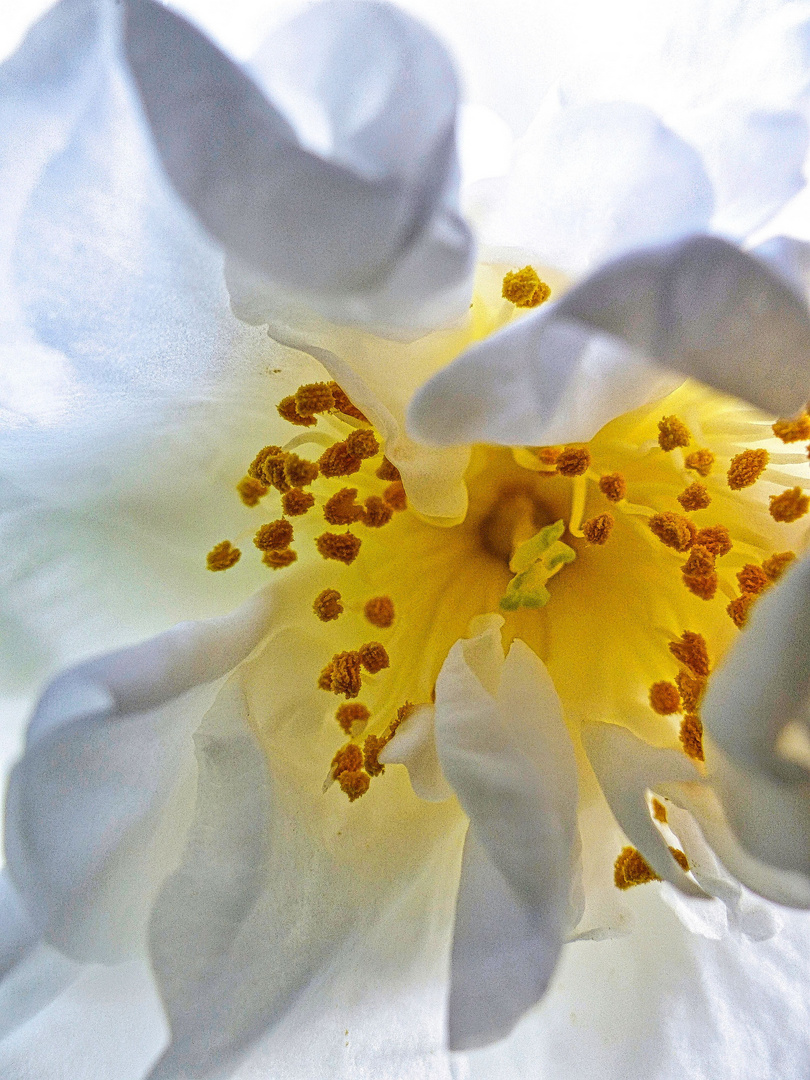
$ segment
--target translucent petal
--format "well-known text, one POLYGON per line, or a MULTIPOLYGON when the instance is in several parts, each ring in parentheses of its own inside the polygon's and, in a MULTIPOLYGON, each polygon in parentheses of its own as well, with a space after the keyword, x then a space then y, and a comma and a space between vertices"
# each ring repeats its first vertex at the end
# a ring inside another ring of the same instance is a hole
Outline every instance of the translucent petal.
POLYGON ((61 675, 47 689, 31 721, 24 754, 10 776, 7 804, 6 849, 10 875, 35 926, 52 943, 79 959, 118 959, 142 948, 150 907, 182 844, 192 769, 190 739, 214 691, 204 687, 242 661, 266 631, 271 607, 267 593, 261 593, 231 615, 203 623, 186 623, 144 644, 88 662, 61 675))
POLYGON ((435 742, 434 717, 435 710, 429 706, 420 706, 398 727, 394 736, 379 754, 378 759, 384 764, 402 764, 406 766, 411 785, 416 795, 426 801, 437 802, 452 797, 453 791, 442 773, 435 742))
POLYGON ((453 208, 456 183, 455 126, 456 86, 450 62, 438 41, 422 26, 390 6, 322 3, 270 38, 255 69, 294 123, 294 127, 253 81, 190 24, 150 0, 128 0, 125 22, 126 49, 161 160, 181 196, 226 249, 277 286, 306 298, 314 308, 355 320, 411 326, 422 318, 421 305, 435 306, 435 292, 450 292, 470 276, 472 235, 453 208))
POLYGON ((508 1034, 523 1012, 543 995, 555 967, 567 929, 572 872, 577 848, 576 815, 576 769, 572 747, 549 675, 537 657, 522 642, 515 642, 495 681, 494 661, 500 649, 497 621, 472 639, 459 641, 449 653, 436 684, 436 737, 441 766, 471 821, 462 869, 453 947, 449 1009, 449 1044, 454 1050, 479 1046, 508 1034))

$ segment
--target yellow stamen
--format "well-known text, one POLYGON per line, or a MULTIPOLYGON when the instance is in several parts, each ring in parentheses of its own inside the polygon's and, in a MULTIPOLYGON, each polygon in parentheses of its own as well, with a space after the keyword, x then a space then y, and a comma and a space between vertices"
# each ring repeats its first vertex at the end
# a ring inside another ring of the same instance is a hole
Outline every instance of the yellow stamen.
POLYGON ((622 474, 617 473, 601 475, 598 485, 601 492, 610 502, 618 502, 625 498, 627 490, 626 482, 622 474))
POLYGON ((705 574, 683 574, 683 582, 687 589, 700 599, 707 601, 713 599, 716 594, 719 583, 719 579, 715 570, 705 574))
POLYGON ((313 609, 318 618, 323 622, 327 622, 337 619, 344 610, 340 593, 334 589, 325 589, 318 595, 313 603, 313 609))
POLYGON ((349 532, 338 534, 326 532, 316 538, 316 548, 323 558, 340 561, 347 565, 351 564, 357 557, 362 543, 360 539, 349 532))
POLYGON ((568 477, 576 477, 584 474, 590 466, 591 458, 589 450, 583 446, 566 446, 559 454, 556 461, 557 470, 560 475, 568 477))
POLYGON ((677 688, 673 683, 665 681, 655 682, 650 688, 649 695, 649 701, 653 711, 660 715, 669 715, 679 712, 681 707, 680 696, 677 688))
POLYGON ((349 434, 346 439, 345 443, 348 453, 363 460, 373 457, 379 452, 379 444, 373 433, 367 429, 358 429, 349 434))
POLYGON ((289 521, 282 518, 261 526, 254 537, 254 544, 260 551, 277 551, 288 547, 293 538, 293 528, 289 521))
POLYGON ((762 568, 772 582, 779 579, 786 569, 796 558, 796 554, 792 551, 785 551, 771 556, 762 563, 762 568))
POLYGON ((668 818, 666 807, 656 798, 652 798, 652 810, 654 819, 663 824, 667 824, 668 818))
POLYGON ((403 484, 399 481, 394 481, 383 491, 383 500, 396 512, 404 511, 407 507, 407 498, 403 484))
POLYGON ((355 488, 343 488, 327 500, 323 508, 326 521, 335 525, 348 525, 360 520, 363 515, 363 508, 355 502, 359 490, 355 488))
POLYGON ((718 524, 700 529, 694 539, 694 543, 710 551, 718 558, 727 554, 733 549, 728 529, 723 525, 718 524))
POLYGON ((711 502, 711 498, 705 485, 699 482, 694 482, 685 489, 681 494, 677 496, 677 500, 685 511, 695 511, 707 508, 711 502))
POLYGON ((378 642, 369 642, 361 646, 358 654, 362 665, 370 674, 374 674, 390 666, 390 661, 386 650, 382 644, 378 642))
POLYGON ((345 702, 338 707, 335 717, 345 734, 355 737, 360 734, 367 723, 370 716, 370 711, 365 705, 359 702, 345 702))
POLYGON ((293 488, 288 492, 284 493, 281 500, 283 512, 290 516, 299 516, 304 514, 315 505, 315 497, 310 492, 305 492, 298 488, 293 488))
POLYGON ((675 860, 684 872, 688 872, 690 868, 688 860, 685 854, 682 850, 670 846, 668 849, 675 860))
POLYGON ((389 628, 393 623, 395 615, 393 601, 387 596, 380 596, 369 599, 364 606, 364 612, 365 616, 371 624, 379 628, 389 628))
POLYGON ((737 573, 737 578, 741 592, 746 593, 757 594, 763 591, 771 582, 770 578, 762 568, 753 564, 747 564, 737 573))
POLYGON ((709 674, 709 660, 707 647, 705 639, 701 634, 690 631, 684 631, 679 640, 674 641, 669 644, 669 650, 676 659, 687 667, 692 673, 700 678, 706 678, 709 674))
POLYGON ((696 543, 691 547, 689 556, 683 568, 684 574, 697 575, 706 575, 712 573, 715 568, 715 554, 709 549, 696 543))
POLYGON ((684 751, 689 757, 700 761, 704 761, 703 736, 702 722, 696 714, 689 714, 684 716, 680 726, 679 735, 684 751))
POLYGON ((727 612, 737 627, 741 629, 747 621, 749 610, 757 598, 757 595, 752 593, 743 593, 741 596, 731 601, 726 608, 727 612))
POLYGON ((344 772, 337 778, 340 788, 348 797, 350 802, 354 802, 358 798, 365 794, 368 790, 370 785, 370 780, 368 774, 358 770, 359 771, 344 772))
POLYGON ((363 748, 364 765, 367 772, 372 777, 384 774, 385 766, 379 762, 378 757, 379 753, 387 744, 387 740, 373 734, 371 734, 366 737, 363 748))
POLYGON ((382 461, 376 470, 375 475, 380 479, 386 481, 401 481, 401 476, 399 470, 390 461, 387 457, 383 457, 382 461))
POLYGON ((236 489, 243 504, 249 507, 255 507, 263 496, 267 494, 269 487, 251 475, 247 475, 237 484, 236 489))
POLYGON ((361 687, 361 668, 360 653, 356 651, 345 651, 334 655, 331 661, 322 671, 318 681, 318 686, 323 689, 327 689, 336 694, 342 693, 347 699, 358 697, 361 687))
POLYGON ((535 308, 544 302, 550 297, 551 291, 550 287, 540 279, 533 267, 528 265, 515 272, 508 272, 503 279, 502 286, 502 296, 517 307, 524 308, 535 308))
POLYGON ((659 446, 666 452, 670 452, 676 448, 688 446, 691 440, 691 435, 685 424, 676 415, 669 415, 662 418, 658 423, 659 434, 658 439, 659 446))
POLYGON ((604 545, 608 539, 615 523, 613 516, 608 513, 604 513, 598 515, 593 518, 586 521, 581 526, 583 534, 588 543, 595 545, 604 545))
POLYGON ((319 469, 317 464, 302 458, 295 454, 290 453, 285 456, 284 465, 284 471, 285 479, 290 487, 301 488, 308 486, 318 477, 319 469))
POLYGON ((303 415, 298 412, 295 396, 291 395, 282 399, 277 406, 277 410, 280 416, 288 422, 297 426, 309 427, 315 425, 317 421, 314 416, 308 415, 303 415))
POLYGON ((275 570, 287 567, 297 560, 297 553, 290 548, 285 548, 281 550, 269 550, 264 553, 262 560, 265 565, 275 570))
POLYGON ((681 670, 675 680, 680 694, 683 710, 688 713, 695 713, 706 687, 706 679, 693 676, 687 671, 681 670))
POLYGON ((779 419, 771 426, 775 436, 785 443, 793 443, 810 439, 810 415, 804 412, 792 419, 779 419))
POLYGON ((335 404, 334 396, 329 383, 314 383, 300 386, 294 395, 294 399, 297 412, 302 417, 311 416, 331 410, 335 404))
POLYGON ((207 555, 207 568, 212 571, 222 571, 228 569, 237 563, 241 557, 241 553, 240 549, 233 547, 229 540, 224 540, 213 547, 207 555))
POLYGON ((347 476, 359 471, 362 464, 362 459, 349 451, 346 442, 339 442, 334 444, 325 451, 318 460, 318 465, 323 476, 330 478, 347 476))
POLYGON ((741 490, 754 484, 761 475, 767 466, 769 459, 768 451, 763 449, 748 449, 732 458, 727 474, 727 480, 729 487, 733 490, 741 490))
POLYGON ((810 506, 810 497, 803 494, 798 486, 783 492, 779 495, 771 496, 769 502, 769 512, 776 522, 791 523, 801 518, 807 513, 810 506))
POLYGON ((706 448, 702 448, 695 451, 686 456, 684 463, 686 468, 696 472, 701 476, 705 478, 710 474, 715 460, 715 456, 712 451, 706 448))
POLYGON ((380 528, 389 522, 393 515, 393 508, 381 498, 375 494, 366 498, 364 505, 362 520, 365 525, 369 527, 380 528))
POLYGON ((649 528, 660 541, 667 546, 679 552, 686 552, 696 540, 697 530, 689 519, 670 512, 665 512, 652 515, 648 521, 649 528))
POLYGON ((365 423, 369 422, 367 418, 351 401, 339 385, 333 381, 327 384, 332 393, 334 401, 333 409, 345 415, 365 423))

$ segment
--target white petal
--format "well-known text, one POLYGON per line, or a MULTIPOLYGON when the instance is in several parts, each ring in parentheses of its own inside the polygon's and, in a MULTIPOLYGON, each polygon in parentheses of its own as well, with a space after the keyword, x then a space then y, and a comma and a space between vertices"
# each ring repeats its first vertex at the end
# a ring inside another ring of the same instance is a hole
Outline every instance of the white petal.
POLYGON ((669 242, 707 228, 712 210, 712 188, 698 153, 666 127, 650 110, 626 103, 609 103, 544 110, 515 147, 513 165, 502 208, 490 218, 483 239, 494 245, 517 245, 537 252, 542 261, 575 276, 588 272, 601 262, 638 247, 669 242))
POLYGON ((663 879, 670 882, 687 895, 699 897, 706 895, 691 882, 672 856, 664 840, 652 821, 646 799, 646 792, 666 781, 693 781, 699 779, 696 769, 684 755, 678 752, 649 746, 626 729, 615 725, 593 722, 583 725, 582 734, 583 744, 606 799, 619 825, 650 866, 663 879))
POLYGON ((398 727, 394 736, 378 755, 380 762, 384 764, 402 764, 406 766, 410 782, 415 794, 422 799, 431 802, 440 802, 453 796, 453 791, 442 772, 436 747, 434 721, 435 709, 430 706, 420 706, 398 727))
POLYGON ((804 302, 762 263, 718 238, 696 237, 675 244, 629 255, 604 268, 562 298, 554 317, 574 320, 598 330, 614 334, 645 355, 723 391, 748 400, 778 415, 792 415, 804 401, 810 361, 810 320, 804 302))
POLYGON ((648 363, 619 342, 574 323, 557 320, 550 316, 525 317, 468 349, 416 392, 408 413, 408 428, 416 438, 440 446, 479 441, 507 445, 539 445, 589 440, 606 422, 626 411, 666 395, 683 380, 648 363))
POLYGON ((792 721, 807 725, 810 688, 810 661, 806 644, 810 626, 810 560, 805 558, 792 568, 776 586, 762 597, 743 633, 711 679, 702 714, 705 727, 732 759, 720 767, 716 781, 731 824, 743 844, 751 853, 769 864, 810 877, 810 779, 805 768, 779 754, 777 744, 784 727, 792 721))
POLYGON ((454 131, 457 90, 449 59, 440 43, 422 26, 390 6, 325 3, 304 14, 270 40, 256 69, 294 123, 293 127, 259 87, 188 23, 150 0, 128 0, 124 30, 127 53, 163 165, 183 198, 225 248, 279 287, 299 293, 332 316, 408 325, 420 317, 423 303, 433 309, 436 292, 451 293, 470 276, 472 237, 454 208, 457 181, 454 131), (391 285, 399 290, 399 312, 387 293, 391 285))
POLYGON ((458 915, 454 939, 449 1008, 449 1043, 453 1050, 478 1046, 508 1034, 521 1015, 546 991, 566 933, 573 866, 577 850, 576 813, 576 769, 573 751, 549 675, 534 653, 521 642, 514 642, 495 686, 492 650, 501 648, 492 625, 469 641, 459 641, 450 651, 436 684, 436 736, 441 766, 471 821, 459 893, 458 915), (491 686, 486 687, 475 672, 482 669, 491 686))
POLYGON ((271 604, 265 591, 231 615, 201 623, 183 624, 151 641, 81 665, 61 675, 44 693, 30 724, 24 756, 11 773, 7 804, 6 848, 10 874, 37 929, 66 952, 83 959, 117 959, 141 947, 151 904, 182 845, 192 769, 190 738, 214 693, 207 685, 241 662, 266 632, 271 604))

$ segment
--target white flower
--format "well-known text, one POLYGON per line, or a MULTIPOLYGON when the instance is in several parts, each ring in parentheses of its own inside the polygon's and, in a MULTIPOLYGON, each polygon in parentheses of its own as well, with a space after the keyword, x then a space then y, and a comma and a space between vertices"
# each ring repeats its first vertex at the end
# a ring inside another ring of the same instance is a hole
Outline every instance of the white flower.
POLYGON ((649 39, 633 65, 557 65, 558 84, 495 85, 491 100, 523 134, 508 179, 485 178, 464 193, 485 245, 469 314, 473 236, 457 210, 456 79, 443 48, 426 28, 388 5, 317 4, 271 37, 246 75, 189 25, 150 0, 61 0, 3 70, 3 485, 9 667, 20 685, 64 666, 41 696, 9 784, 3 917, 0 1064, 8 1077, 467 1077, 555 1076, 623 1077, 802 1076, 807 1058, 807 917, 757 899, 810 908, 806 750, 806 560, 765 593, 735 646, 736 624, 788 561, 772 554, 802 544, 803 458, 770 438, 765 473, 763 414, 724 394, 786 416, 802 407, 810 348, 800 241, 777 238, 755 259, 737 247, 802 187, 807 63, 791 56, 806 31, 800 7, 722 10, 735 32, 710 35, 712 60, 683 75, 703 47, 695 10, 670 36, 648 109, 649 39), (324 467, 312 490, 321 505, 348 482, 359 490, 331 515, 357 525, 362 555, 338 567, 312 549, 322 519, 290 512, 299 560, 284 568, 290 544, 267 544, 266 562, 209 575, 203 555, 223 535, 249 538, 266 515, 238 501, 233 487, 259 449, 286 442, 253 462, 253 482, 285 489, 293 452, 365 445, 343 472, 324 467), (552 285, 552 300, 520 318, 499 293, 521 247, 552 285), (331 382, 319 418, 290 431, 272 406, 300 384, 331 382), (367 742, 345 713, 342 734, 324 686, 371 705, 367 742), (344 411, 338 387, 368 419, 405 486, 385 493, 371 427, 344 411), (725 564, 722 542, 694 531, 723 523, 735 548, 725 564), (371 597, 393 599, 394 619, 363 613, 371 597), (339 585, 338 619, 313 599, 339 585), (779 76, 748 91, 764 57, 779 76), (744 486, 726 480, 739 453, 744 486), (682 447, 715 455, 690 466, 682 447))

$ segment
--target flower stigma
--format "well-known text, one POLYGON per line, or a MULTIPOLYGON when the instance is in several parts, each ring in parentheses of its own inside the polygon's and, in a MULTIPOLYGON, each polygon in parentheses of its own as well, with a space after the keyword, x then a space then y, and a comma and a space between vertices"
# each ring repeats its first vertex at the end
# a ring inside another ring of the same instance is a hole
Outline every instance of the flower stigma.
MULTIPOLYGON (((464 521, 446 527, 410 508, 401 476, 385 453, 384 438, 334 381, 302 384, 278 403, 278 415, 291 427, 289 443, 260 447, 235 490, 246 507, 267 519, 254 529, 253 541, 271 570, 300 576, 300 620, 319 625, 324 648, 311 677, 321 696, 333 757, 323 759, 326 798, 337 788, 352 802, 371 797, 387 771, 378 756, 416 706, 432 704, 437 676, 450 650, 476 616, 500 612, 504 648, 519 638, 543 661, 551 675, 576 747, 582 722, 597 720, 620 724, 655 746, 671 746, 705 771, 712 753, 701 722, 701 702, 712 672, 745 625, 751 609, 796 557, 810 504, 808 458, 786 446, 810 438, 810 415, 778 420, 688 379, 667 397, 610 420, 589 442, 558 446, 474 446, 466 477, 470 504, 464 521)), ((502 295, 517 307, 534 307, 546 287, 530 267, 505 277, 502 295)), ((635 848, 625 847, 616 858, 613 883, 621 890, 658 878, 635 848)), ((240 551, 225 539, 208 554, 210 570, 234 566, 240 551)), ((666 807, 653 797, 649 811, 654 824, 666 825, 666 807)), ((684 852, 670 847, 674 859, 688 872, 684 852)), ((585 792, 594 787, 583 763, 585 792)))

